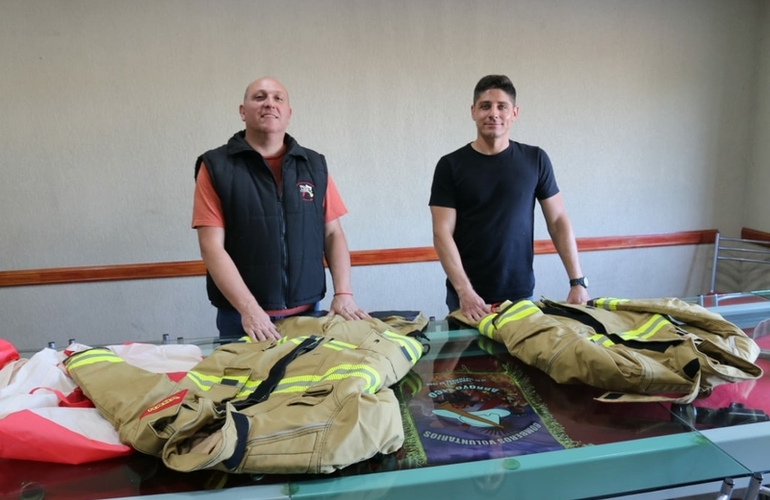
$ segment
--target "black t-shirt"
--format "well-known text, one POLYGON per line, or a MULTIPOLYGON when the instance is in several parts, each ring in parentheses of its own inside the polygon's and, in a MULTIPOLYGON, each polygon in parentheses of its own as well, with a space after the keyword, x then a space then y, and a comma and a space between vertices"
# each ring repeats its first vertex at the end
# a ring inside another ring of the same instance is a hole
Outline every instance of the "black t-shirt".
POLYGON ((512 141, 507 149, 497 155, 484 155, 474 150, 469 144, 441 158, 435 169, 429 205, 456 209, 457 215, 454 238, 457 245, 464 269, 476 292, 488 303, 494 303, 528 297, 532 295, 534 289, 533 254, 534 201, 547 199, 559 192, 549 157, 542 149, 512 141))

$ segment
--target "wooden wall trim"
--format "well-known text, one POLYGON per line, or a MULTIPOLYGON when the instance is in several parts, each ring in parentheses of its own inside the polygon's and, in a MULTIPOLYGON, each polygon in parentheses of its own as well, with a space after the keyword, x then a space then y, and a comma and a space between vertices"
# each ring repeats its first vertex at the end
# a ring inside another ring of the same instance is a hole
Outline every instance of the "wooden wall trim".
MULTIPOLYGON (((5 271, 0 271, 0 288, 8 287, 146 279, 196 277, 205 275, 205 267, 202 261, 186 261, 137 264, 75 267, 5 271)), ((667 246, 694 245, 714 242, 717 230, 699 230, 664 234, 579 238, 577 241, 580 252, 644 248, 667 246)), ((351 265, 356 266, 382 265, 439 261, 433 247, 400 248, 351 251, 351 265)), ((550 240, 536 240, 535 245, 535 254, 553 254, 555 250, 550 240)))
POLYGON ((202 261, 181 261, 175 262, 117 265, 73 267, 63 268, 36 269, 0 272, 0 287, 92 282, 187 277, 205 275, 205 268, 202 261))
POLYGON ((749 228, 743 227, 741 233, 741 238, 744 239, 767 241, 770 241, 770 233, 749 228))
MULTIPOLYGON (((675 246, 705 244, 714 244, 717 232, 716 228, 707 230, 701 230, 659 234, 622 236, 597 237, 589 238, 578 238, 577 243, 580 252, 645 248, 668 246, 675 246)), ((536 240, 535 245, 535 254, 555 253, 555 248, 550 240, 536 240)))

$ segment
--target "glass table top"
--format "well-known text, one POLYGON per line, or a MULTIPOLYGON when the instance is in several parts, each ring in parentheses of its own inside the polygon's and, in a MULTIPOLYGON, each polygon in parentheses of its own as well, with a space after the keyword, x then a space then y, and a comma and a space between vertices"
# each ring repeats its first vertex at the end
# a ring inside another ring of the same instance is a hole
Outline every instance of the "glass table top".
MULTIPOLYGON (((543 498, 601 498, 747 476, 758 470, 756 464, 729 446, 735 441, 725 435, 709 436, 714 431, 750 429, 751 440, 759 439, 758 433, 770 436, 770 361, 759 359, 766 373, 761 380, 718 386, 709 397, 687 406, 654 403, 606 404, 592 399, 603 392, 586 386, 557 384, 541 371, 525 365, 507 353, 504 346, 479 335, 475 330, 455 329, 444 320, 432 321, 424 331, 430 340, 430 350, 394 389, 400 402, 406 438, 404 446, 394 454, 374 458, 328 475, 236 475, 213 471, 179 473, 167 469, 158 458, 139 454, 77 466, 37 462, 0 460, 0 499, 145 497, 188 498, 189 493, 212 498, 419 498, 439 496, 520 499, 543 498)), ((764 313, 751 302, 721 306, 747 324, 739 325, 751 335, 759 317, 770 318, 770 301, 763 300, 764 313)), ((216 339, 186 339, 179 342, 198 344, 205 355, 218 346, 216 339)))

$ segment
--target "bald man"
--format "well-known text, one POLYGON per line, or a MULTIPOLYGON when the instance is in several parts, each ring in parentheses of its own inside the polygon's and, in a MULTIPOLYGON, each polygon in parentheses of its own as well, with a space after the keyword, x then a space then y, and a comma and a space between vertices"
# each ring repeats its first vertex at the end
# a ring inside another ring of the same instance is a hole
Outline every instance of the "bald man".
POLYGON ((281 338, 272 320, 295 315, 313 314, 326 291, 325 256, 332 277, 334 294, 329 313, 353 320, 369 316, 357 306, 352 294, 349 249, 339 219, 347 210, 328 172, 324 156, 301 146, 286 131, 292 115, 288 92, 281 83, 271 77, 262 77, 248 85, 239 112, 246 129, 235 134, 225 145, 202 154, 196 162, 192 228, 197 230, 201 255, 207 270, 207 290, 210 301, 217 309, 217 326, 221 338, 236 338, 247 335, 254 341, 281 338))

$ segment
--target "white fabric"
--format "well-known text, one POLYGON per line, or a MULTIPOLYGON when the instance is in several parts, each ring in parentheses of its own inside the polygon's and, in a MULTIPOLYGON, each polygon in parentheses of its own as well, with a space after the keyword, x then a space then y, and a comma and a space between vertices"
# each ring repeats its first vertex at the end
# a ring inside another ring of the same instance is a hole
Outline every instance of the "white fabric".
MULTIPOLYGON (((6 364, 0 371, 0 420, 17 411, 28 410, 69 430, 98 442, 120 445, 117 433, 110 423, 94 408, 60 407, 58 397, 54 391, 59 391, 65 397, 73 392, 77 386, 67 374, 62 362, 70 353, 90 349, 86 345, 72 344, 64 352, 48 348, 41 350, 28 359, 23 358, 6 364)), ((186 372, 201 361, 203 357, 200 348, 194 345, 157 345, 134 343, 107 347, 130 364, 158 373, 186 372)))

